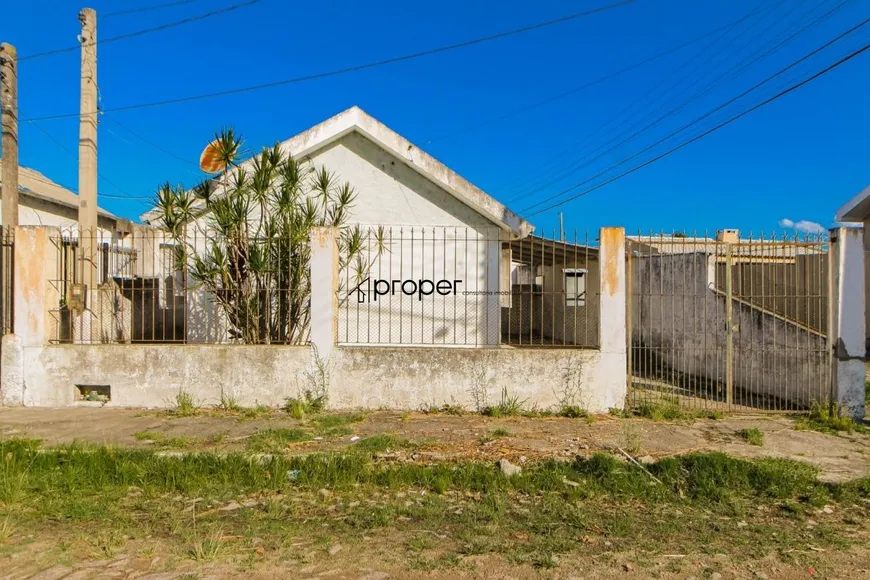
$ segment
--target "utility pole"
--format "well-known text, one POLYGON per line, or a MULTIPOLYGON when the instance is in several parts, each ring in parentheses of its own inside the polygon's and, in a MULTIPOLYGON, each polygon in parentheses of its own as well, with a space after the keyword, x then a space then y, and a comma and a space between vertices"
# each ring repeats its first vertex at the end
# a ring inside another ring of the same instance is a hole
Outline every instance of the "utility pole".
POLYGON ((18 188, 19 184, 18 123, 17 80, 17 55, 15 47, 3 42, 0 46, 0 105, 2 116, 2 226, 8 228, 18 226, 18 188))
POLYGON ((560 241, 564 243, 565 241, 565 233, 564 228, 563 213, 559 212, 560 234, 560 241))
POLYGON ((97 103, 96 11, 86 7, 78 15, 83 29, 80 36, 81 52, 80 119, 78 184, 79 204, 79 223, 80 229, 79 244, 83 269, 82 281, 86 285, 85 296, 91 297, 96 289, 97 257, 96 253, 97 235, 97 103))
POLYGON ((98 306, 98 263, 97 246, 98 242, 97 217, 97 137, 98 107, 96 41, 96 11, 86 7, 78 14, 82 29, 79 39, 81 46, 80 125, 78 154, 79 158, 78 179, 79 211, 79 262, 81 266, 81 287, 72 287, 79 300, 70 300, 80 314, 78 340, 88 343, 99 339, 99 329, 95 323, 94 311, 98 306))

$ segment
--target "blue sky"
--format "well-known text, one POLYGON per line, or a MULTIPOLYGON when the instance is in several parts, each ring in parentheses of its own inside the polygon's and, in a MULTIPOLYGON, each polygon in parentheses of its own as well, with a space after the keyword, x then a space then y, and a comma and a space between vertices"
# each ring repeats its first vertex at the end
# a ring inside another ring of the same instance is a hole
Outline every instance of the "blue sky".
MULTIPOLYGON (((233 125, 253 148, 283 140, 352 105, 358 105, 521 214, 529 206, 609 168, 794 61, 870 15, 870 0, 849 0, 831 16, 732 79, 727 74, 843 1, 779 0, 639 0, 614 10, 483 44, 349 74, 226 97, 106 114, 99 128, 100 195, 150 197, 160 182, 195 184, 201 177, 195 163, 201 150, 220 126, 233 125), (562 99, 499 120, 513 111, 547 100, 691 40, 751 13, 739 24, 659 60, 562 99), (601 149, 709 88, 707 94, 626 144, 577 170, 601 149), (127 129, 166 149, 187 163, 143 143, 127 129)), ((813 221, 830 227, 836 208, 868 184, 870 57, 867 52, 811 84, 664 159, 566 205, 529 218, 542 231, 556 227, 561 209, 568 229, 592 230, 605 225, 623 225, 629 230, 711 230, 729 226, 755 232, 777 230, 781 219, 813 221)), ((390 0, 299 2, 263 0, 253 5, 193 23, 98 47, 99 84, 103 109, 206 93, 327 71, 460 42, 608 4, 608 0, 560 1, 507 1, 455 0, 424 4, 390 0)), ((16 45, 20 56, 76 44, 78 2, 45 0, 4 4, 0 38, 16 45)), ((75 51, 19 63, 19 105, 23 117, 34 118, 78 112, 79 54, 75 51)), ((94 0, 101 39, 167 23, 233 4, 241 0, 204 0, 126 16, 104 17, 112 11, 164 3, 169 0, 94 0)), ((688 131, 684 140, 829 64, 868 42, 869 25, 688 131)), ((21 119, 20 161, 63 184, 76 185, 76 159, 33 125, 21 119)), ((77 147, 77 119, 41 120, 38 125, 74 154, 77 147)), ((147 209, 147 201, 102 197, 101 206, 131 218, 147 209)), ((586 185, 593 185, 668 148, 673 140, 586 185)))

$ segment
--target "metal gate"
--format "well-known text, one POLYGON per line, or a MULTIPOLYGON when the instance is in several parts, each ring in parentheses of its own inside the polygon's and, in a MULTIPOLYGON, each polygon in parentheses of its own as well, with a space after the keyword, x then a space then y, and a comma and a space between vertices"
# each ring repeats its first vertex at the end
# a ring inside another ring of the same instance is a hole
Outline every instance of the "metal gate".
POLYGON ((681 235, 627 236, 629 376, 628 404, 633 407, 656 404, 724 411, 800 411, 831 398, 831 384, 828 329, 830 287, 828 241, 824 236, 741 239, 735 230, 723 230, 715 238, 681 235))

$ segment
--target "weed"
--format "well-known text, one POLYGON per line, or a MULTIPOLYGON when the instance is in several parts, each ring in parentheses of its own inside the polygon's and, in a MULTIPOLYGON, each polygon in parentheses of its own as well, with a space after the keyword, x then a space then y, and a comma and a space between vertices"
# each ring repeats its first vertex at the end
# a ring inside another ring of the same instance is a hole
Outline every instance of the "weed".
POLYGON ((630 454, 633 455, 637 454, 641 448, 641 435, 640 430, 636 423, 635 423, 630 420, 624 420, 622 423, 621 438, 622 448, 630 454))
POLYGON ((308 414, 316 414, 322 412, 325 408, 327 400, 325 395, 317 395, 310 390, 305 390, 300 397, 290 397, 285 400, 284 410, 294 419, 301 420, 308 414))
POLYGON ((741 438, 751 445, 762 446, 764 437, 763 433, 758 428, 745 428, 736 432, 737 436, 741 438))
POLYGON ((426 414, 445 414, 459 416, 464 415, 465 411, 460 405, 444 403, 441 405, 436 405, 434 404, 424 407, 421 411, 426 414))
POLYGON ((262 430, 256 432, 248 438, 247 445, 248 450, 256 452, 279 452, 285 450, 290 444, 305 441, 309 441, 313 438, 310 433, 302 429, 297 429, 275 428, 262 430))
POLYGON ((854 421, 851 417, 843 416, 840 407, 836 404, 832 405, 815 403, 808 414, 796 418, 795 428, 805 430, 812 430, 835 435, 841 432, 851 433, 855 431, 864 433, 868 431, 867 427, 854 421))
POLYGON ((162 439, 163 435, 160 433, 152 431, 140 431, 135 433, 134 434, 134 438, 138 441, 147 441, 145 440, 156 441, 162 439))
POLYGON ((481 365, 472 370, 471 385, 469 392, 471 398, 475 409, 478 413, 484 413, 488 406, 488 397, 486 375, 486 370, 485 366, 481 365))
POLYGON ((525 400, 521 400, 518 396, 510 395, 506 387, 502 389, 501 398, 498 404, 494 406, 485 407, 482 412, 483 415, 494 417, 511 417, 520 415, 523 411, 525 400))
POLYGON ((1 544, 8 540, 16 531, 16 527, 10 517, 11 516, 6 516, 4 520, 0 521, 0 544, 1 544))
POLYGON ((233 396, 222 393, 218 409, 225 412, 238 413, 242 411, 241 407, 233 396))
POLYGON ((196 538, 192 541, 188 551, 188 556, 195 561, 200 562, 216 560, 223 551, 223 530, 219 528, 214 532, 201 537, 196 538))
POLYGON ((584 371, 583 361, 579 357, 572 355, 566 365, 562 370, 562 381, 561 390, 555 393, 558 403, 557 402, 558 415, 572 418, 585 417, 589 414, 585 410, 584 404, 589 402, 583 400, 582 386, 584 371))
POLYGON ((627 415, 624 409, 613 407, 608 409, 609 415, 620 418, 626 418, 627 415))
POLYGON ((570 418, 585 418, 589 416, 589 413, 583 408, 579 406, 575 405, 565 405, 560 407, 557 413, 560 416, 570 418))
POLYGON ((316 347, 312 345, 314 362, 314 369, 303 374, 307 384, 300 398, 307 404, 306 412, 315 413, 322 411, 326 407, 331 380, 329 365, 327 358, 321 357, 316 347))
POLYGON ((192 395, 181 389, 175 398, 175 407, 172 413, 178 417, 191 417, 199 414, 199 409, 192 395))
POLYGON ((497 438, 502 437, 510 437, 511 433, 507 430, 503 428, 498 428, 490 432, 492 436, 497 438))

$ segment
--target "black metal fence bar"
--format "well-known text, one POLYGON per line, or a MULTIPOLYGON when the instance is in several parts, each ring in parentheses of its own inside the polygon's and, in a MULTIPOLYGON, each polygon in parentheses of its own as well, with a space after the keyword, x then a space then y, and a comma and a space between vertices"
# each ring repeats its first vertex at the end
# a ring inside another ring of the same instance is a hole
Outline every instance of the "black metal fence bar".
POLYGON ((495 228, 366 226, 358 235, 360 242, 343 244, 338 341, 345 345, 378 345, 495 347, 501 345, 521 347, 569 347, 596 348, 598 344, 598 249, 588 244, 588 236, 567 240, 537 236, 517 239, 495 228))

